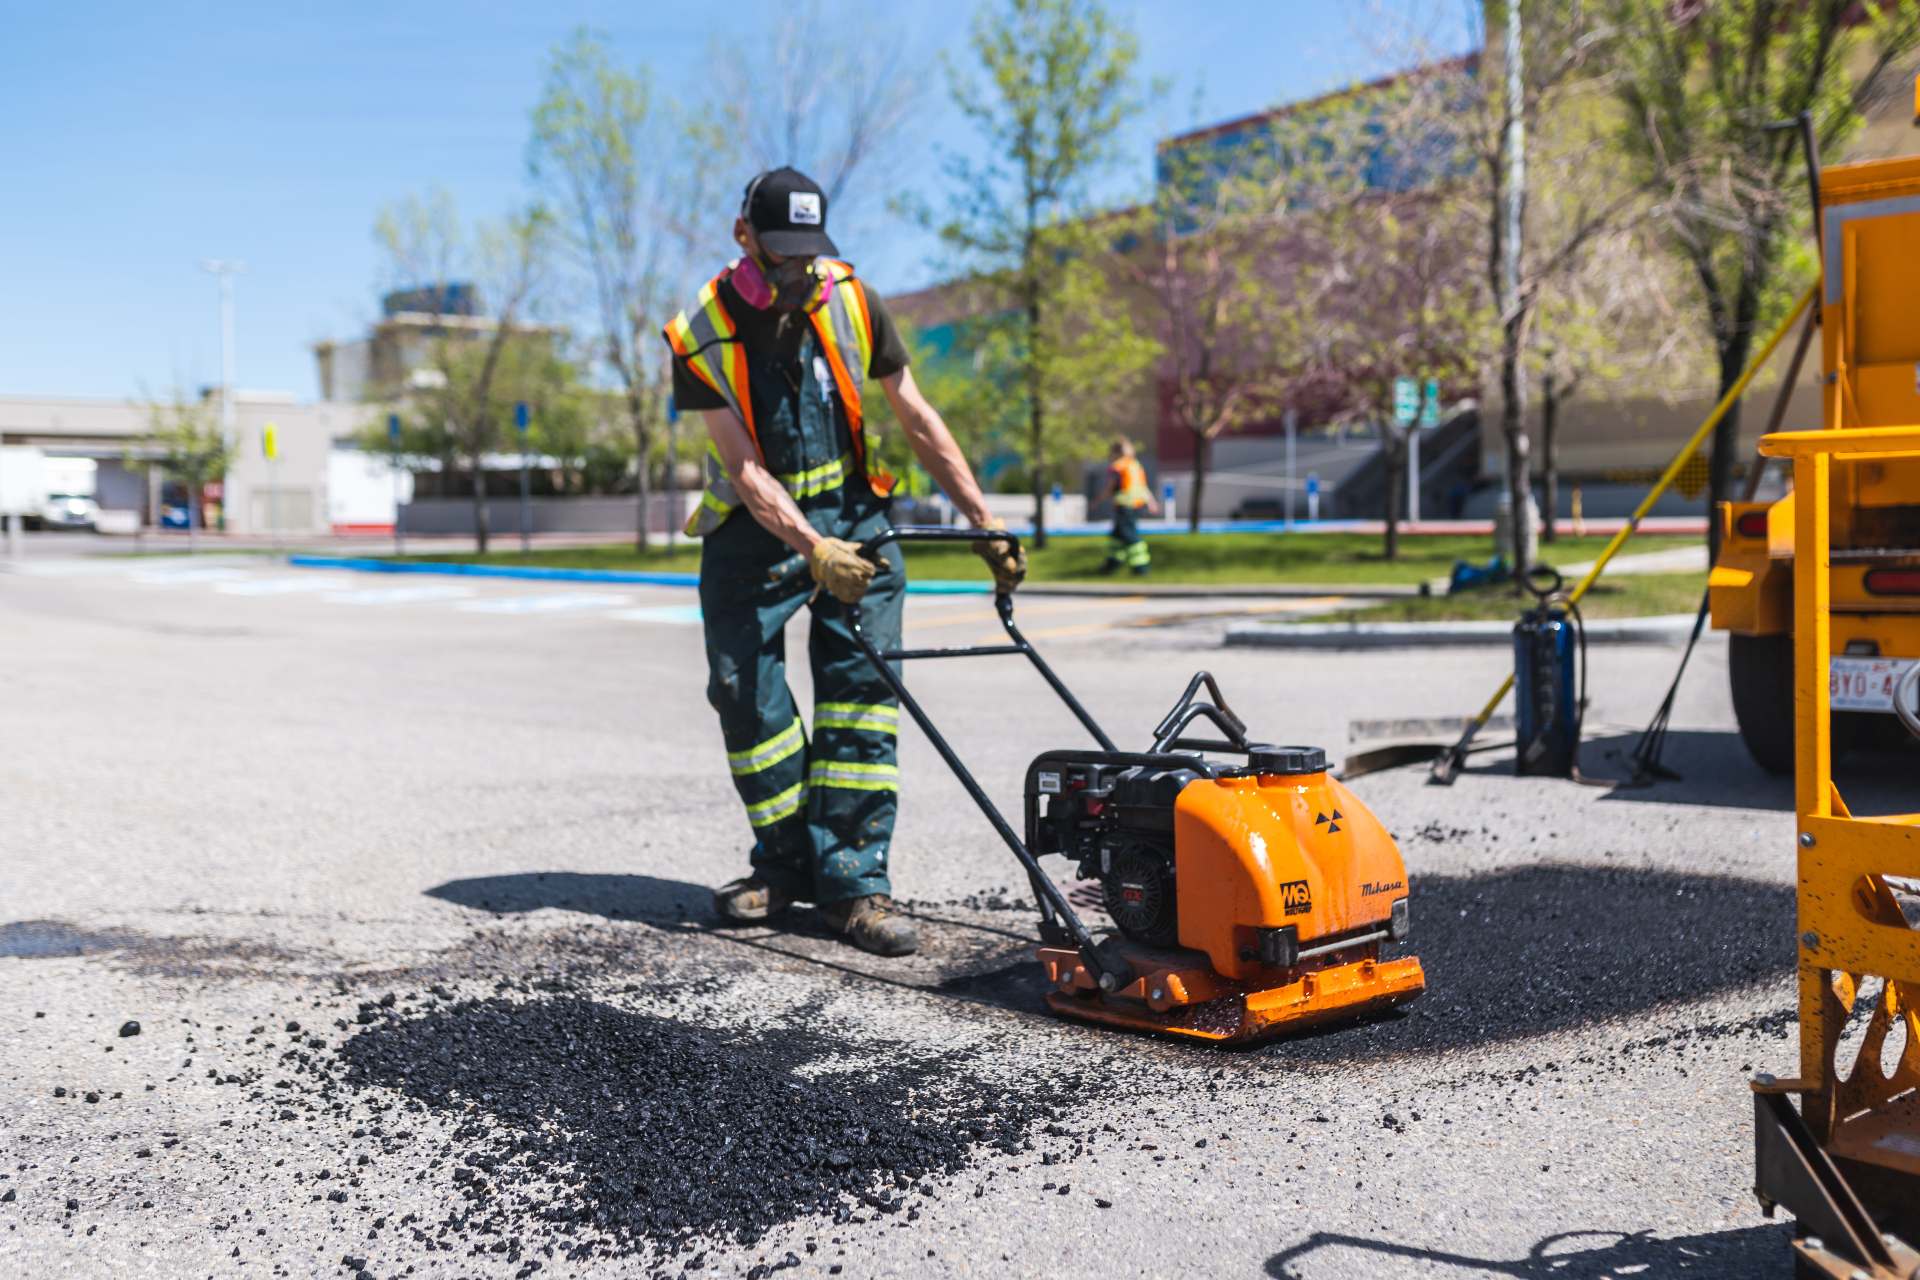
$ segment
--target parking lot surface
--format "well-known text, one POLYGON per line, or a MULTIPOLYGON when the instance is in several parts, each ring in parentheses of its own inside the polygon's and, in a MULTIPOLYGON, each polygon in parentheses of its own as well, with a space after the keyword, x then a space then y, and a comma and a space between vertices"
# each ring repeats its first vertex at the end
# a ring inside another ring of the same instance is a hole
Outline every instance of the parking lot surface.
MULTIPOLYGON (((1792 785, 1757 773, 1732 732, 1723 643, 1704 640, 1675 710, 1667 758, 1684 780, 1635 789, 1513 776, 1507 753, 1485 752, 1451 790, 1404 769, 1352 783, 1402 844, 1429 993, 1404 1013, 1239 1053, 1062 1023, 1045 1012, 1018 868, 917 730, 904 732, 895 890, 922 925, 922 952, 889 962, 843 946, 804 908, 776 927, 716 928, 707 888, 743 872, 749 835, 725 769, 690 591, 354 576, 241 559, 51 561, 0 577, 0 845, 0 1272, 12 1275, 743 1275, 1740 1277, 1786 1273, 1786 1225, 1762 1220, 1751 1196, 1749 1076, 1794 1064, 1792 785)), ((1020 613, 1061 673, 1125 747, 1141 743, 1195 668, 1210 668, 1257 738, 1345 750, 1352 721, 1462 715, 1502 678, 1502 650, 1274 652, 1217 648, 1230 606, 1046 599, 1020 613)), ((1025 665, 1001 659, 917 665, 913 687, 995 796, 1014 804, 1026 759, 1082 734, 1025 665)), ((1596 648, 1585 769, 1612 777, 1671 676, 1677 649, 1596 648)), ((955 644, 993 635, 987 601, 928 597, 909 604, 908 638, 955 644)), ((1857 812, 1898 806, 1897 774, 1884 766, 1848 789, 1857 812)))

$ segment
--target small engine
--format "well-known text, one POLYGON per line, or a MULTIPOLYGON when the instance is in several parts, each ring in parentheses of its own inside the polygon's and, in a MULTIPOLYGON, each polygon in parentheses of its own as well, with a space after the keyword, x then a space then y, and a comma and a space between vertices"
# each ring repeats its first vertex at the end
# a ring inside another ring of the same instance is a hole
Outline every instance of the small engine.
POLYGON ((1173 807, 1182 790, 1203 774, 1180 766, 1065 764, 1057 776, 1058 791, 1048 795, 1038 826, 1038 853, 1060 853, 1078 863, 1079 877, 1100 882, 1107 912, 1126 936, 1150 947, 1177 946, 1177 912, 1173 807))

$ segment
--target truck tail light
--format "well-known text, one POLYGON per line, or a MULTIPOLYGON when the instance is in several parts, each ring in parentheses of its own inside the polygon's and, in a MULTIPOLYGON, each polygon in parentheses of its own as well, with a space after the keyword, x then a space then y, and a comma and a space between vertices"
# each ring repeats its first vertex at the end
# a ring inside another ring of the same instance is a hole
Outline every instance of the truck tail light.
POLYGON ((1920 595, 1920 568, 1880 568, 1869 570, 1864 577, 1864 584, 1868 593, 1875 595, 1920 595))
POLYGON ((1768 529, 1767 511, 1762 510, 1742 513, 1735 521, 1735 531, 1740 537, 1763 539, 1767 537, 1768 529))

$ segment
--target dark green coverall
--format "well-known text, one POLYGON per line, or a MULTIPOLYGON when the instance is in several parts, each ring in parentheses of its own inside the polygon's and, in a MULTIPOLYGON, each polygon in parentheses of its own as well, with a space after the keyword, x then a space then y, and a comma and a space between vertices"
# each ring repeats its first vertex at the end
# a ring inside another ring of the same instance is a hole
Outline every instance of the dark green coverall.
MULTIPOLYGON (((844 606, 816 587, 806 560, 765 530, 743 506, 704 539, 699 589, 710 674, 708 697, 720 717, 729 766, 756 841, 750 858, 756 874, 799 899, 825 904, 865 895, 891 893, 886 860, 896 813, 898 707, 884 680, 851 638, 844 606), (811 600, 809 641, 815 700, 810 737, 785 679, 785 624, 811 600)), ((768 469, 781 480, 810 524, 823 536, 860 542, 887 527, 886 504, 857 472, 848 420, 830 374, 823 379, 815 337, 809 331, 801 341, 797 370, 771 347, 747 350, 758 438, 768 469)), ((885 565, 861 603, 863 627, 879 649, 899 647, 905 583, 904 561, 895 545, 883 550, 885 565)), ((877 380, 868 379, 867 394, 878 394, 877 380)))

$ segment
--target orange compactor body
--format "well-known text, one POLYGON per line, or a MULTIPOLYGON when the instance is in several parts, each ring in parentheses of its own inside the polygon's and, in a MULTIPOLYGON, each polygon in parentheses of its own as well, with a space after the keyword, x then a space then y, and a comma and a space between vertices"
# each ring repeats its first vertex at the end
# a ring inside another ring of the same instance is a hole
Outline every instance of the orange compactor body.
POLYGON ((1253 746, 1244 766, 1204 766, 1197 758, 1136 765, 1104 765, 1090 753, 1050 753, 1035 764, 1034 849, 1076 859, 1082 878, 1096 880, 1117 932, 1102 944, 1102 968, 1123 975, 1105 982, 1072 946, 1042 946, 1052 1009, 1071 1016, 1217 1041, 1248 1041, 1404 1003, 1425 991, 1420 960, 1382 954, 1409 935, 1409 893, 1405 866, 1390 834, 1347 787, 1331 776, 1319 748, 1253 746))

